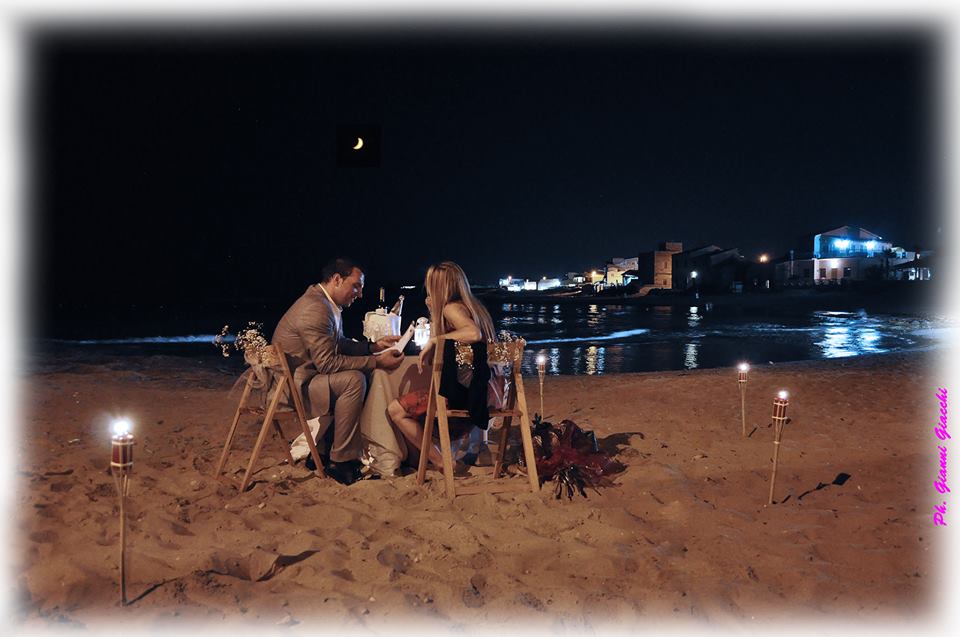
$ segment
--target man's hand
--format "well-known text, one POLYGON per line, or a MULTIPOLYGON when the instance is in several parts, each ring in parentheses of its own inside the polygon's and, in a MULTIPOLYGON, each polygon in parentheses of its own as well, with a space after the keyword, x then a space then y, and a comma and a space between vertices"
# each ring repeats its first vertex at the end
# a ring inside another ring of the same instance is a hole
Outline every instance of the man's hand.
POLYGON ((401 337, 397 335, 395 336, 385 336, 374 343, 371 349, 373 353, 385 350, 391 347, 399 341, 401 337))
MULTIPOLYGON (((403 360, 403 354, 397 350, 392 350, 375 357, 376 367, 380 369, 392 370, 398 368, 403 360)), ((386 337, 390 339, 394 337, 386 337)))

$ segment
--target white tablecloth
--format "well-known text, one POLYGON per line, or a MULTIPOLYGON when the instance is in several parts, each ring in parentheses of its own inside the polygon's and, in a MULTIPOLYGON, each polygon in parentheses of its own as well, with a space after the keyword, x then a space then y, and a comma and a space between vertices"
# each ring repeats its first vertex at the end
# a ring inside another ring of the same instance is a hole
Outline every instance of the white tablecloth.
POLYGON ((416 356, 406 356, 398 368, 390 371, 379 369, 373 371, 370 378, 368 392, 360 420, 361 433, 367 445, 368 452, 374 459, 373 469, 385 476, 398 475, 401 462, 407 457, 407 446, 402 434, 393 427, 387 416, 387 406, 396 398, 412 391, 429 388, 430 368, 425 366, 422 374, 418 373, 416 356))

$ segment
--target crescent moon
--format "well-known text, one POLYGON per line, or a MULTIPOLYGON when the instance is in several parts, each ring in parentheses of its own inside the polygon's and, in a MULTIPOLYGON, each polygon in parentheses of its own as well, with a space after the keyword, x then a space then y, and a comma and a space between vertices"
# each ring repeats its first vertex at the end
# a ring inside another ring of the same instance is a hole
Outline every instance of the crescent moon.
POLYGON ((358 136, 356 145, 352 149, 357 150, 361 149, 364 143, 362 138, 358 136))

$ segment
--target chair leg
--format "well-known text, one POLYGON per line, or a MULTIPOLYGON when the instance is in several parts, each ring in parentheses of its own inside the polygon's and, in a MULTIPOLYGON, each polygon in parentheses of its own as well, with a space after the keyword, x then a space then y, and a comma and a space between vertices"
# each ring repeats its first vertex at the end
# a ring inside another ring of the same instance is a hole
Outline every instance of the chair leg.
POLYGON ((251 372, 241 396, 239 404, 228 432, 224 447, 215 471, 215 477, 219 477, 222 471, 229 453, 238 425, 241 416, 241 412, 250 394, 253 381, 253 375, 251 372))
POLYGON ((423 435, 421 440, 420 455, 417 476, 417 484, 422 485, 425 480, 426 471, 434 424, 434 419, 436 415, 436 403, 433 385, 431 385, 430 394, 427 411, 425 419, 423 435))
POLYGON ((497 479, 502 475, 505 452, 508 442, 510 430, 513 416, 505 416, 503 422, 499 438, 497 458, 494 469, 494 478, 497 479))
POLYGON ((283 446, 289 465, 293 467, 294 460, 290 451, 290 444, 283 432, 280 423, 278 419, 274 418, 273 420, 273 424, 283 446))
POLYGON ((256 442, 245 474, 240 488, 240 492, 245 491, 249 483, 255 464, 258 459, 260 452, 274 417, 280 398, 282 386, 286 381, 286 378, 281 378, 274 396, 269 405, 264 417, 263 424, 256 442))
POLYGON ((449 431, 449 424, 446 411, 446 399, 438 396, 437 401, 438 423, 446 493, 448 499, 452 501, 455 497, 455 489, 451 443, 449 431))
POLYGON ((312 457, 316 467, 315 474, 321 478, 325 477, 323 466, 321 459, 312 434, 308 425, 302 399, 288 369, 286 369, 287 381, 290 387, 291 397, 302 432, 307 442, 312 457))
POLYGON ((521 432, 524 451, 527 467, 527 473, 532 492, 537 493, 540 487, 532 440, 532 424, 530 420, 524 391, 522 378, 517 374, 515 379, 517 399, 517 404, 520 408, 521 432))
POLYGON ((302 430, 307 441, 311 456, 312 456, 316 467, 315 473, 318 477, 323 478, 325 477, 322 461, 311 432, 307 424, 305 419, 301 416, 302 430))

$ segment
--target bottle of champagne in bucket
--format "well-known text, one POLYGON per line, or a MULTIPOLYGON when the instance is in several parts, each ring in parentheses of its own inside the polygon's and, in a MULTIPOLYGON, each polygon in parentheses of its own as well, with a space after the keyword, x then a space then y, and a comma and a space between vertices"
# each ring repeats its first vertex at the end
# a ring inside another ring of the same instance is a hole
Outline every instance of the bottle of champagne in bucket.
POLYGON ((404 295, 400 295, 390 311, 390 313, 399 317, 401 316, 404 299, 404 295))

